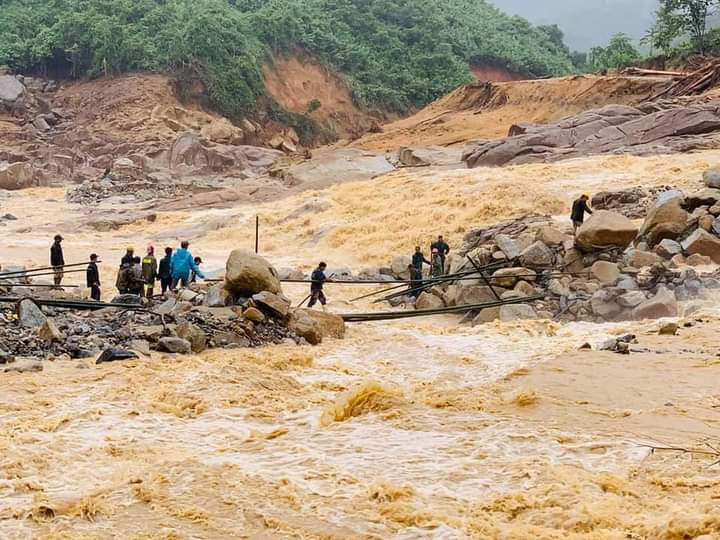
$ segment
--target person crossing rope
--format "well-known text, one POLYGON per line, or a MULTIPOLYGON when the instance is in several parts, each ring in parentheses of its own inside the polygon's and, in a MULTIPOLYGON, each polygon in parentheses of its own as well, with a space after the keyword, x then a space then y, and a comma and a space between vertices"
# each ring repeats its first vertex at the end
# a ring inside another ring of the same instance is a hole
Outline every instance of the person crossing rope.
POLYGON ((324 294, 323 287, 325 282, 330 281, 324 273, 327 267, 326 262, 320 262, 317 268, 312 272, 311 279, 311 297, 308 306, 310 309, 319 301, 324 310, 327 303, 327 300, 324 294))

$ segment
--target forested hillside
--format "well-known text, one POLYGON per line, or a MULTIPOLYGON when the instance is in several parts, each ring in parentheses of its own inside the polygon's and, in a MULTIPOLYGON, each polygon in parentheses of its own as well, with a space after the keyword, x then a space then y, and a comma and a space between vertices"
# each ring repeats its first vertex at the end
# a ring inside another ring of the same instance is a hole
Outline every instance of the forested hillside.
POLYGON ((137 70, 167 72, 177 76, 181 90, 201 80, 210 106, 231 117, 273 106, 266 98, 262 76, 262 65, 277 51, 308 54, 324 62, 346 77, 358 105, 401 113, 423 105, 471 79, 470 63, 490 62, 529 76, 559 75, 572 71, 569 53, 555 27, 534 27, 522 18, 506 16, 483 0, 256 0, 5 0, 0 15, 0 63, 25 74, 43 72, 77 78, 137 70))

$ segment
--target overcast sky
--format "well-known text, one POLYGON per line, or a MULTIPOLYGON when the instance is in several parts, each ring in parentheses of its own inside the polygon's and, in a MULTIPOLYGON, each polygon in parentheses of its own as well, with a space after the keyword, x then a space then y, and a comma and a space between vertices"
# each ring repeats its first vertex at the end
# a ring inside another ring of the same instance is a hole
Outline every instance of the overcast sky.
POLYGON ((623 32, 638 40, 642 37, 653 21, 657 0, 489 0, 499 8, 508 13, 522 16, 536 24, 558 24, 565 34, 565 41, 571 49, 585 51, 594 46, 607 44, 612 35, 618 32, 623 32))

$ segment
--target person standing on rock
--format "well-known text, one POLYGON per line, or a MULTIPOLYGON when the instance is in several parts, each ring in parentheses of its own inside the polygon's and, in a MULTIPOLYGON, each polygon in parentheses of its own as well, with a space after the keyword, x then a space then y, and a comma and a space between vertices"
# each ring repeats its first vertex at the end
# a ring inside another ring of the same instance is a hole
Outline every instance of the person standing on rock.
POLYGON ((592 215, 592 211, 588 205, 589 196, 584 193, 581 197, 573 202, 571 214, 571 219, 573 226, 574 235, 576 235, 578 228, 583 225, 585 213, 592 215))
POLYGON ((129 294, 131 290, 134 274, 132 267, 132 263, 123 263, 118 273, 116 284, 117 291, 121 294, 129 294))
POLYGON ((437 241, 431 244, 431 250, 437 250, 441 263, 441 276, 445 271, 445 262, 446 258, 450 251, 450 247, 444 240, 443 236, 439 235, 437 241))
POLYGON ((433 247, 431 257, 431 277, 436 278, 442 277, 444 273, 444 267, 443 260, 438 249, 433 247))
POLYGON ((94 253, 90 255, 90 262, 86 271, 86 282, 91 291, 90 295, 93 300, 100 301, 101 297, 101 288, 99 270, 96 263, 98 256, 94 253))
POLYGON ((142 262, 142 277, 144 281, 145 293, 146 298, 151 299, 154 293, 154 287, 155 281, 158 275, 158 262, 154 255, 154 248, 152 245, 147 247, 147 253, 142 262))
POLYGON ((324 283, 329 280, 324 273, 327 267, 326 262, 320 262, 317 268, 311 273, 311 297, 308 306, 310 309, 319 301, 323 308, 326 306, 327 300, 324 294, 323 287, 324 283))
POLYGON ((134 257, 131 265, 132 272, 131 293, 139 296, 143 296, 144 288, 144 282, 142 268, 142 262, 140 257, 134 257))
POLYGON ((198 278, 204 279, 204 275, 195 263, 192 255, 189 251, 189 241, 183 241, 180 248, 176 250, 171 260, 172 289, 175 290, 179 284, 186 288, 190 282, 190 272, 194 271, 198 278))
POLYGON ((166 246, 165 251, 165 256, 160 260, 159 265, 158 273, 162 289, 162 294, 165 294, 172 284, 171 264, 172 252, 172 248, 166 246))
POLYGON ((126 252, 126 254, 122 257, 121 262, 121 267, 125 264, 132 265, 134 261, 134 249, 132 246, 128 246, 126 252))
POLYGON ((60 287, 63 277, 63 268, 65 264, 63 252, 61 244, 63 240, 63 238, 60 234, 54 236, 54 242, 51 247, 50 252, 50 263, 53 268, 54 276, 54 284, 56 287, 60 287))
POLYGON ((420 294, 423 283, 422 278, 422 270, 420 270, 413 264, 408 265, 408 270, 410 274, 410 286, 408 290, 408 295, 417 298, 420 294))
POLYGON ((421 250, 421 246, 415 246, 415 252, 412 257, 412 265, 415 269, 419 271, 421 278, 422 276, 423 268, 423 264, 431 265, 431 262, 427 260, 421 250))

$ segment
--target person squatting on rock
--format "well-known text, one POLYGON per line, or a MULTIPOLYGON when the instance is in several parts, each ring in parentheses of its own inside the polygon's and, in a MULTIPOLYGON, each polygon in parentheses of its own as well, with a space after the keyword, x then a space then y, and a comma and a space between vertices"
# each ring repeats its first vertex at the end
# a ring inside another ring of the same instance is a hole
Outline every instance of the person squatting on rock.
MULTIPOLYGON (((191 271, 190 279, 190 283, 196 283, 197 281, 197 272, 194 270, 191 271)), ((195 265, 199 268, 200 264, 202 264, 202 260, 201 257, 194 257, 194 261, 195 265)))
POLYGON ((101 286, 98 266, 97 263, 98 256, 94 253, 90 255, 90 262, 88 265, 86 272, 86 283, 91 292, 90 293, 91 298, 96 301, 100 301, 101 297, 101 286))
POLYGON ((176 250, 171 260, 172 289, 175 290, 180 283, 184 288, 188 286, 190 282, 190 272, 194 271, 198 278, 204 279, 204 275, 195 263, 193 256, 189 251, 189 241, 183 241, 180 248, 176 250))
POLYGON ((440 275, 444 274, 445 270, 445 262, 446 258, 450 251, 450 247, 444 240, 443 236, 439 234, 437 241, 431 244, 431 253, 433 250, 437 250, 440 259, 441 265, 441 271, 440 275))
POLYGON ((144 283, 146 298, 151 299, 154 293, 154 287, 155 281, 158 275, 158 262, 154 255, 154 247, 151 245, 147 247, 146 255, 142 261, 142 276, 144 283))
POLYGON ((311 297, 308 306, 310 309, 319 301, 323 308, 326 306, 327 300, 323 291, 323 285, 328 279, 324 273, 327 267, 326 262, 320 262, 317 268, 312 272, 311 279, 311 297))
POLYGON ((585 212, 592 215, 592 211, 587 204, 589 197, 587 194, 583 194, 581 197, 573 202, 571 213, 571 219, 573 226, 574 235, 577 235, 577 229, 583 225, 585 212))
POLYGON ((172 248, 166 246, 165 251, 165 257, 162 258, 159 263, 158 276, 160 280, 162 290, 162 294, 165 294, 172 284, 171 264, 172 252, 172 248))
POLYGON ((60 287, 63 277, 63 268, 65 264, 63 252, 61 244, 63 240, 63 238, 60 234, 54 236, 54 242, 50 249, 50 263, 53 268, 54 276, 54 284, 56 287, 60 287))

